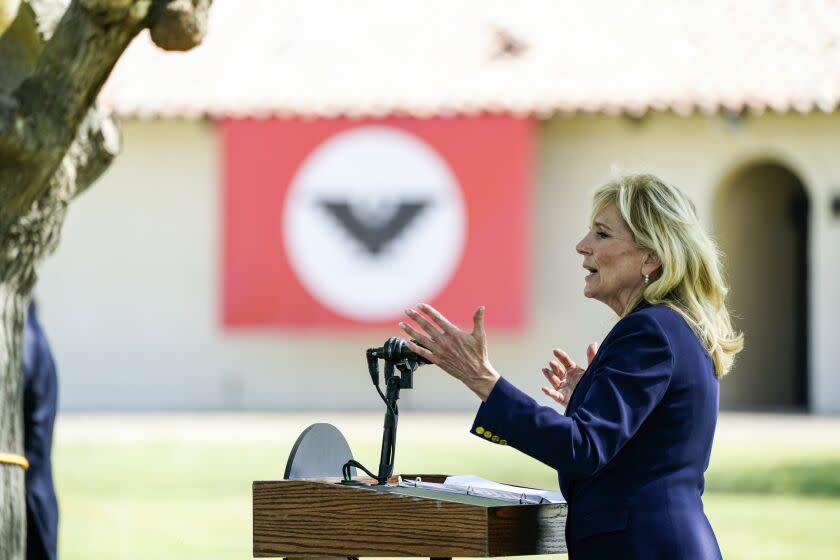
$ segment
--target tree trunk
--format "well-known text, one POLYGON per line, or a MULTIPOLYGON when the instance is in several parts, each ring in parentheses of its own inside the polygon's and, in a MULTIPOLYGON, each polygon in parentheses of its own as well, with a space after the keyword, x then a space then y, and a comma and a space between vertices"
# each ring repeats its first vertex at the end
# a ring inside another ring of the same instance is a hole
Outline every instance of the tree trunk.
MULTIPOLYGON (((62 0, 0 0, 0 196, 0 452, 23 454, 21 339, 26 306, 36 281, 35 265, 57 245, 68 203, 99 177, 120 150, 119 128, 111 115, 95 106, 95 100, 110 71, 135 35, 149 27, 154 43, 168 50, 185 50, 199 43, 204 36, 210 0, 73 0, 67 8, 62 0)), ((0 560, 24 560, 26 523, 24 473, 20 466, 0 463, 0 560)))
MULTIPOLYGON (((0 451, 22 453, 23 439, 22 414, 22 385, 20 373, 20 347, 22 326, 25 314, 25 297, 21 297, 19 288, 0 279, 0 359, 1 375, 0 398, 5 405, 0 410, 0 451)), ((0 525, 0 558, 22 558, 25 551, 25 526, 26 520, 24 490, 24 470, 17 465, 0 464, 0 517, 3 521, 0 525)))

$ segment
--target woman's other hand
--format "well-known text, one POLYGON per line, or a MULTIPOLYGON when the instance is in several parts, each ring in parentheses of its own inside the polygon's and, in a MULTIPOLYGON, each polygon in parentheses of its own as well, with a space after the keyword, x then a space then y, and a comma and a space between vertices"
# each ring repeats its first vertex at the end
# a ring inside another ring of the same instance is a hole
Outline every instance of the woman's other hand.
POLYGON ((475 312, 473 318, 474 324, 472 332, 461 330, 450 322, 437 310, 426 304, 418 304, 417 309, 407 309, 406 314, 420 327, 421 331, 404 322, 399 324, 400 328, 417 341, 421 346, 408 341, 408 346, 412 351, 425 358, 462 382, 485 402, 500 376, 489 362, 484 322, 484 307, 479 307, 475 312))
MULTIPOLYGON (((586 370, 575 363, 564 350, 554 349, 553 353, 556 359, 550 361, 547 368, 543 368, 543 372, 551 387, 543 387, 542 391, 562 406, 566 407, 572 394, 580 379, 584 374, 586 370)), ((597 352, 598 345, 594 342, 587 347, 587 367, 591 364, 597 352)))

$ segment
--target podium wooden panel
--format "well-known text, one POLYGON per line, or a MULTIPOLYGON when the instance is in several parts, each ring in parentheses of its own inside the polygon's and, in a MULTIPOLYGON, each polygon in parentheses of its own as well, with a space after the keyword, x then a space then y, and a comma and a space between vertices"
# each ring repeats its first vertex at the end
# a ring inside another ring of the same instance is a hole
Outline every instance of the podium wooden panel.
POLYGON ((521 505, 496 500, 478 499, 479 504, 459 502, 457 496, 443 492, 430 492, 430 498, 402 494, 392 488, 341 485, 336 483, 301 480, 253 482, 253 553, 255 557, 447 557, 480 557, 566 553, 564 534, 567 504, 521 505))

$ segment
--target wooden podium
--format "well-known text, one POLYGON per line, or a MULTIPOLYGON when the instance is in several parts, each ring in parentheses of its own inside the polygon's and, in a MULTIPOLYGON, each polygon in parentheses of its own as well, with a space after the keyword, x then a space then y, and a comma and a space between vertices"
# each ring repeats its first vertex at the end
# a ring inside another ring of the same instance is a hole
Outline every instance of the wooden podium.
MULTIPOLYGON (((378 486, 353 486, 340 484, 338 479, 259 481, 253 482, 253 553, 255 557, 414 557, 438 558, 508 556, 566 553, 564 534, 567 504, 522 505, 500 500, 418 488, 400 487, 396 485, 378 486)), ((438 475, 420 475, 424 481, 442 482, 445 477, 438 475)), ((402 475, 407 480, 419 475, 402 475)))

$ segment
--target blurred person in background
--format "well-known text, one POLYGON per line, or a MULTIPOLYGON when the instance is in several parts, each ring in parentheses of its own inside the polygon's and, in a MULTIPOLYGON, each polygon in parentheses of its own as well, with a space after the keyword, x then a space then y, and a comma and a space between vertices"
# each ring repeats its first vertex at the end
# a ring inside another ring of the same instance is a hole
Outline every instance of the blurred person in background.
POLYGON ((53 431, 56 416, 58 387, 56 369, 52 353, 37 315, 37 308, 34 299, 29 306, 23 334, 23 349, 22 364, 24 383, 24 453, 30 465, 25 475, 27 523, 27 560, 54 560, 57 556, 58 507, 53 481, 51 462, 53 431))
POLYGON ((722 558, 717 541, 703 508, 704 472, 708 467, 718 411, 719 382, 743 346, 743 336, 734 331, 724 302, 726 291, 717 248, 700 223, 693 204, 682 192, 651 175, 631 175, 612 181, 595 192, 589 231, 576 247, 587 273, 583 295, 608 305, 620 318, 598 349, 593 343, 587 350, 588 368, 581 368, 560 348, 543 372, 550 385, 542 390, 565 408, 565 414, 539 404, 498 374, 488 358, 483 306, 476 311, 472 333, 457 328, 433 307, 423 304, 405 312, 419 327, 401 322, 400 327, 420 343, 408 347, 463 382, 482 400, 471 432, 494 443, 511 446, 557 470, 561 489, 569 505, 565 536, 571 560, 613 558, 656 558, 707 559, 722 558))

